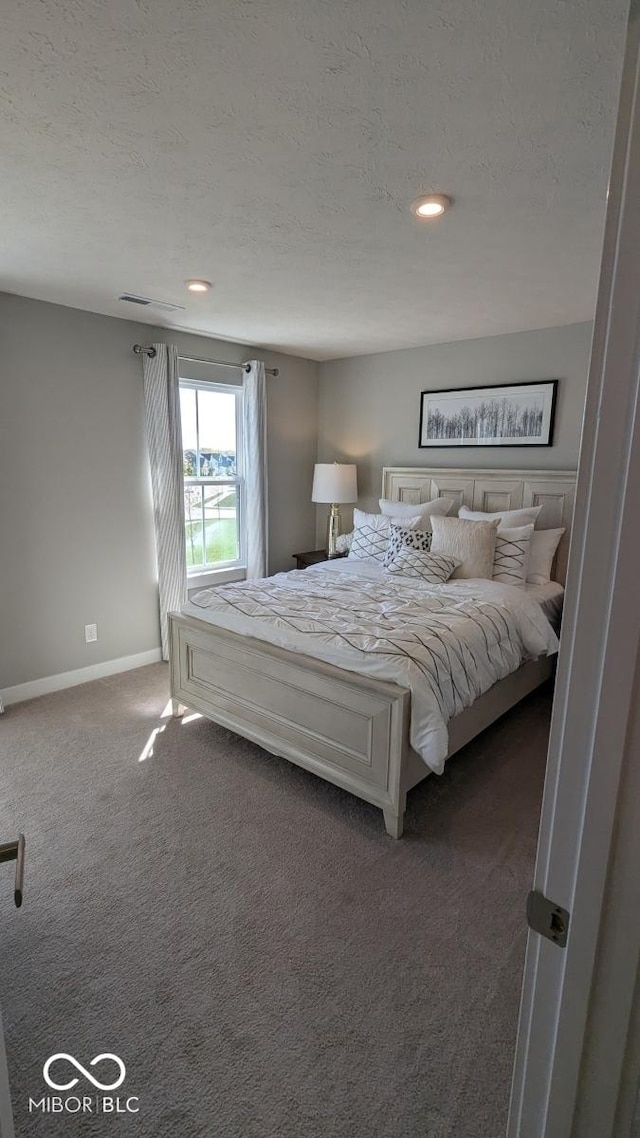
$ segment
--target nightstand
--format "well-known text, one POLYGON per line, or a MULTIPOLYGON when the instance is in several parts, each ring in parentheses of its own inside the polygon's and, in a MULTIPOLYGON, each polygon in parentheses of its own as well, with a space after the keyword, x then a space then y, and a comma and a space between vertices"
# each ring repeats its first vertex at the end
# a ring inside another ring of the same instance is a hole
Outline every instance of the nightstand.
MULTIPOLYGON (((327 560, 327 555, 326 550, 313 550, 292 555, 296 562, 296 569, 300 570, 327 560)), ((337 557, 343 557, 347 554, 338 554, 337 557)))

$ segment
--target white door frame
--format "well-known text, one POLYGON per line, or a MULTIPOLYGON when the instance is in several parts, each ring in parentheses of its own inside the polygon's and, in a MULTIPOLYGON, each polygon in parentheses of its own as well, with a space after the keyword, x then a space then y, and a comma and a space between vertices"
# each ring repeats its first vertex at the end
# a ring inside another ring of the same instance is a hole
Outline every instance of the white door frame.
POLYGON ((534 932, 529 934, 508 1129, 509 1138, 603 1138, 628 1134, 640 1057, 633 1028, 639 1017, 635 993, 640 953, 639 841, 640 827, 640 728, 631 716, 640 699, 638 648, 640 641, 640 108, 640 1, 632 3, 612 170, 567 585, 567 591, 534 887, 571 912, 568 946, 563 950, 534 932))
POLYGON ((2 1018, 0 1012, 0 1138, 14 1138, 14 1132, 12 1110, 3 1031, 2 1018))

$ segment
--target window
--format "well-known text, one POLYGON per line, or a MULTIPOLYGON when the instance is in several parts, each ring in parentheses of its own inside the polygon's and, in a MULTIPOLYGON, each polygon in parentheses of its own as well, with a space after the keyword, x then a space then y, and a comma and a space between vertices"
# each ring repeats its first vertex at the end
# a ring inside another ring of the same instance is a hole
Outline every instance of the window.
POLYGON ((244 563, 242 449, 242 387, 184 380, 180 382, 180 400, 183 452, 186 553, 188 575, 193 575, 215 569, 241 567, 244 563))

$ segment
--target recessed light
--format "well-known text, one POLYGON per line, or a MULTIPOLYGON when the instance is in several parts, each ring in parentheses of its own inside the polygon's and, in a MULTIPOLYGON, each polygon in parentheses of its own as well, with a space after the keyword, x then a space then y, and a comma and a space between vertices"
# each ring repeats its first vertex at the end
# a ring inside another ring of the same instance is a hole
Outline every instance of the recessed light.
POLYGON ((189 279, 185 281, 186 286, 189 291, 201 293, 207 292, 212 288, 211 282, 199 279, 189 279))
POLYGON ((414 201, 411 207, 412 211, 416 217, 422 220, 429 220, 442 216, 451 205, 451 198, 442 194, 428 194, 420 197, 414 201))

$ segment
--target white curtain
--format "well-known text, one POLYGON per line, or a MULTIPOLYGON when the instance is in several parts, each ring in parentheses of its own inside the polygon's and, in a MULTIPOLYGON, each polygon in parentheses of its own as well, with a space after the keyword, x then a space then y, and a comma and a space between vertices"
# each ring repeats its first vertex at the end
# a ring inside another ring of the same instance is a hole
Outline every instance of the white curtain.
POLYGON ((268 500, 267 471, 266 414, 266 381, 264 364, 260 361, 250 361, 250 371, 244 375, 243 429, 245 493, 247 564, 247 578, 265 577, 268 571, 268 500))
POLYGON ((143 356, 144 391, 147 433, 151 470, 156 535, 162 655, 166 661, 169 657, 169 646, 167 612, 181 608, 187 597, 183 478, 183 464, 179 388, 178 354, 175 345, 154 344, 155 356, 143 356))

